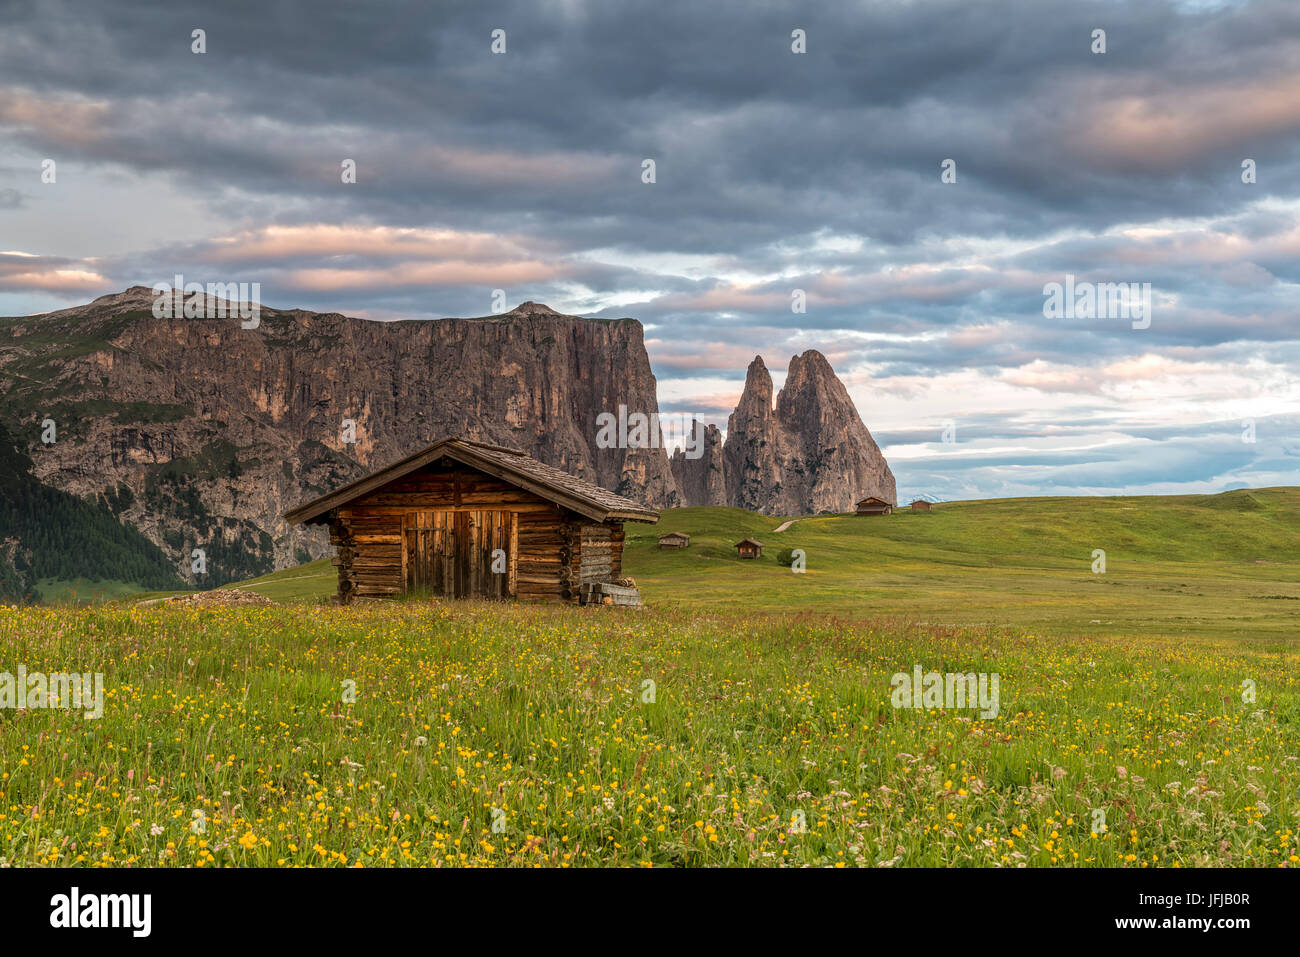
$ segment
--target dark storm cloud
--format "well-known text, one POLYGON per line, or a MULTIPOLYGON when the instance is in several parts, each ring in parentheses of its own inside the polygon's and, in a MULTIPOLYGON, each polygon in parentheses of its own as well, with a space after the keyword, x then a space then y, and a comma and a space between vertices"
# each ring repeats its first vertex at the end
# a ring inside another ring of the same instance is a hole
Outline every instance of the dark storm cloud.
MULTIPOLYGON (((660 384, 702 381, 697 395, 666 395, 663 406, 725 417, 750 357, 761 352, 779 380, 789 354, 817 347, 853 387, 907 404, 953 387, 1017 390, 1031 405, 1088 413, 1079 434, 1105 428, 1130 436, 1103 455, 1080 451, 1079 481, 1129 455, 1150 468, 1180 469, 1194 437, 1143 435, 1107 402, 1160 376, 1204 404, 1207 418, 1259 380, 1290 401, 1300 272, 1300 7, 1290 0, 1226 3, 1172 2, 724 2, 312 3, 21 0, 7 4, 0 39, 0 237, 0 268, 0 294, 61 295, 70 301, 183 272, 193 279, 261 281, 264 302, 388 318, 487 314, 493 289, 591 315, 642 319, 660 384), (1120 319, 1047 319, 1042 288, 1071 274, 1082 281, 1151 283, 1152 326, 1137 331, 1120 319), (152 241, 123 244, 113 223, 153 216, 152 241), (58 247, 70 223, 94 251, 78 261, 58 247), (46 156, 60 161, 59 190, 38 185, 36 166, 46 156), (493 29, 507 30, 507 54, 489 52, 493 29), (792 29, 807 31, 808 53, 791 54, 792 29), (940 162, 957 161, 957 184, 940 183, 940 162), (1107 53, 1091 53, 1091 32, 1106 29, 1107 53), (356 161, 357 183, 340 182, 342 160, 356 161), (191 53, 192 30, 205 30, 207 53, 191 53), (640 182, 645 158, 656 161, 655 184, 640 182), (1257 183, 1241 182, 1244 159, 1257 164, 1257 183), (807 294, 807 312, 791 311, 793 290, 807 294)), ((1030 440, 1042 424, 1006 398, 985 414, 989 439, 1030 440)), ((1007 482, 1006 463, 965 459, 966 482, 1007 482)), ((1225 467, 1208 449, 1197 475, 1225 467)), ((908 418, 943 416, 932 402, 908 418)), ((1049 465, 1025 457, 1022 476, 1049 465)))
POLYGON ((1125 151, 1131 102, 1172 108, 1214 78, 1207 106, 1223 112, 1235 97, 1258 97, 1273 78, 1300 71, 1300 13, 1292 3, 1265 3, 1193 17, 1168 4, 826 4, 801 8, 749 3, 656 3, 521 3, 429 8, 427 4, 20 4, 0 43, 0 81, 44 98, 84 95, 108 106, 81 127, 18 126, 18 137, 44 149, 192 176, 212 192, 272 194, 292 217, 295 199, 328 203, 330 216, 364 212, 391 222, 499 226, 528 212, 537 231, 576 245, 751 255, 771 243, 821 229, 872 236, 888 247, 927 233, 1037 235, 1054 228, 1110 225, 1115 219, 1214 213, 1230 208, 1241 146, 1272 171, 1261 178, 1261 192, 1297 169, 1295 126, 1264 111, 1232 137, 1191 136, 1182 117, 1164 117, 1181 149, 1125 151), (357 159, 364 189, 341 190, 336 169, 343 156, 357 159), (951 156, 959 163, 959 187, 936 189, 940 161, 951 156), (1101 23, 1108 29, 1110 49, 1102 58, 1088 52, 1089 32, 1101 23), (652 190, 637 180, 644 156, 657 159, 660 179, 652 190), (809 54, 792 56, 788 36, 795 25, 809 31, 809 54), (509 53, 488 55, 489 31, 506 28, 509 53), (193 28, 207 30, 207 54, 189 52, 193 28))

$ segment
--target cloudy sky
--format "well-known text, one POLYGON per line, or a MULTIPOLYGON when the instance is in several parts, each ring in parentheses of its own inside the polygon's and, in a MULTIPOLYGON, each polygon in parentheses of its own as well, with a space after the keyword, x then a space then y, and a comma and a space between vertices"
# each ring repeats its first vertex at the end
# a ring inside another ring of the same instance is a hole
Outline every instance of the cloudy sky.
POLYGON ((574 314, 642 319, 664 410, 697 413, 724 426, 753 355, 762 353, 779 386, 791 354, 815 347, 829 357, 896 472, 900 494, 946 499, 1031 494, 1194 492, 1297 483, 1300 426, 1300 2, 1049 1, 808 3, 543 0, 514 3, 0 1, 0 315, 31 314, 171 278, 261 282, 264 303, 388 319, 489 314, 494 288, 574 314), (1150 283, 1151 320, 1046 316, 1044 287, 1069 275, 1078 283, 1150 283), (205 30, 206 53, 193 53, 193 30, 205 30), (792 311, 794 289, 806 292, 806 313, 792 311), (355 161, 356 183, 343 183, 343 161, 355 161), (496 29, 505 30, 505 53, 491 50, 496 29))

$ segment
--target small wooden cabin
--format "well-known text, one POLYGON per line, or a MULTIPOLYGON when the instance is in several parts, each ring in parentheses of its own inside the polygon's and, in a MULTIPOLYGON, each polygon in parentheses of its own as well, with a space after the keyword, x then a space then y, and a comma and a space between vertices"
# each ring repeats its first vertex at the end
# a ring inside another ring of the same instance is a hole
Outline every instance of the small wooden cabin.
POLYGON ((659 538, 658 543, 660 549, 667 549, 684 548, 689 547, 690 535, 685 533, 677 532, 671 532, 659 538))
POLYGON ((735 544, 738 553, 738 557, 742 559, 757 559, 761 557, 763 544, 751 538, 747 538, 735 544))
POLYGON ((910 509, 913 511, 931 511, 932 507, 931 503, 922 499, 917 499, 910 503, 910 509))
POLYGON ((625 521, 657 522, 659 513, 511 449, 450 437, 368 476, 286 513, 290 524, 328 524, 337 553, 339 602, 347 604, 357 598, 389 597, 416 590, 454 598, 513 598, 536 601, 577 602, 596 585, 620 580, 625 521))
POLYGON ((872 496, 859 501, 856 505, 856 514, 861 515, 887 515, 892 513, 893 504, 877 497, 872 496))

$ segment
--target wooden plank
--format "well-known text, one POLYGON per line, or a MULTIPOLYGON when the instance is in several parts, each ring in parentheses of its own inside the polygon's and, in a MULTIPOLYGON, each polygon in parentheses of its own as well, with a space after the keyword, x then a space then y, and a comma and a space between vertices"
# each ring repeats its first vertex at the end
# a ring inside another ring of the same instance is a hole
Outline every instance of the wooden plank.
POLYGON ((559 554, 559 548, 549 549, 521 548, 519 554, 520 560, 532 563, 560 566, 563 562, 559 554))
POLYGON ((484 492, 467 494, 463 493, 458 501, 451 492, 419 491, 401 491, 386 490, 372 494, 365 500, 364 507, 368 509, 398 506, 434 509, 463 507, 469 509, 500 507, 531 507, 536 511, 550 511, 553 507, 539 501, 536 497, 526 493, 504 493, 484 492))
POLYGON ((426 504, 417 499, 407 498, 396 504, 370 506, 368 510, 371 519, 377 521, 383 519, 391 521, 414 508, 452 512, 465 511, 495 510, 516 512, 524 514, 546 517, 554 515, 553 507, 545 504, 504 504, 499 507, 488 505, 472 505, 460 507, 449 506, 433 503, 426 504))
POLYGON ((374 588, 425 588, 450 597, 519 598, 579 601, 584 583, 615 580, 621 571, 622 526, 585 521, 544 502, 501 502, 500 497, 528 500, 513 486, 465 471, 458 480, 453 472, 431 475, 412 475, 347 508, 347 525, 340 521, 331 524, 331 539, 337 539, 340 594, 374 588), (444 494, 450 485, 453 502, 458 485, 461 505, 441 508, 423 507, 436 489, 444 494), (492 554, 499 549, 506 554, 506 573, 493 572, 492 554))
POLYGON ((409 549, 406 542, 407 536, 406 526, 403 524, 402 536, 401 559, 401 577, 403 585, 403 590, 410 590, 410 578, 411 574, 409 549))
POLYGON ((509 528, 507 597, 513 597, 517 596, 518 556, 519 552, 518 537, 518 524, 516 514, 510 513, 508 521, 509 528))

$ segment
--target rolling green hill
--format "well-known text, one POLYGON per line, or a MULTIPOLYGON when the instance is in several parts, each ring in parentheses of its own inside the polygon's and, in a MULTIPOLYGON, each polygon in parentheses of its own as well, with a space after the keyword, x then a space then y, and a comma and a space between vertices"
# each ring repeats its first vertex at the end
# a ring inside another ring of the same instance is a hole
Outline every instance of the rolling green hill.
POLYGON ((1290 636, 1300 622, 1300 488, 1275 488, 1201 496, 1009 499, 941 504, 930 513, 905 511, 884 517, 835 516, 800 519, 782 533, 772 532, 781 522, 732 510, 689 509, 665 513, 658 528, 630 527, 625 565, 650 600, 729 609, 810 610, 849 616, 887 616, 943 624, 997 622, 1056 632, 1092 633, 1290 636), (766 543, 762 560, 739 561, 730 545, 746 534, 766 543), (673 529, 693 534, 687 551, 658 551, 657 535, 673 529), (803 548, 807 572, 798 575, 776 563, 783 548, 803 548), (1093 574, 1094 549, 1105 550, 1105 573, 1093 574))
MULTIPOLYGON (((724 507, 666 510, 657 526, 629 524, 624 567, 651 604, 709 611, 815 612, 852 618, 884 617, 939 624, 1003 623, 1050 633, 1288 638, 1300 627, 1300 487, 1232 491, 1218 495, 1093 498, 1030 498, 944 503, 928 513, 901 512, 884 517, 830 516, 797 519, 784 533, 773 532, 784 520, 724 507), (747 535, 767 545, 760 561, 737 560, 732 544, 747 535), (676 529, 693 535, 688 550, 659 551, 656 538, 676 529), (801 575, 777 563, 777 554, 784 548, 804 549, 807 570, 801 575), (1093 549, 1106 551, 1106 572, 1093 574, 1093 549)), ((241 585, 276 600, 322 600, 333 594, 336 576, 327 559, 252 580, 241 585)))

